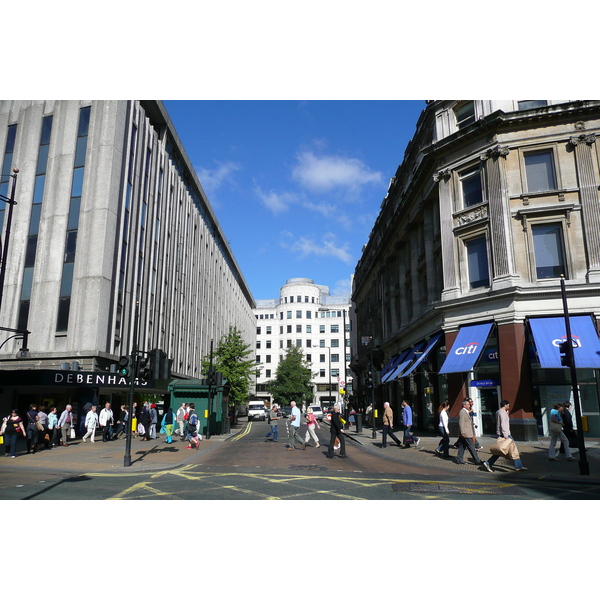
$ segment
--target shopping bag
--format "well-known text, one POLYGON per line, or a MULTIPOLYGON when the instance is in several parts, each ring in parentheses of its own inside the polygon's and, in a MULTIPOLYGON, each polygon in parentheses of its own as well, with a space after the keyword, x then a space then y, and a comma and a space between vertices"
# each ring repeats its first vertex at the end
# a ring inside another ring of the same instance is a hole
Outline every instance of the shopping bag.
POLYGON ((75 431, 74 427, 71 427, 70 430, 70 438, 73 439, 76 437, 75 431))
POLYGON ((518 449, 514 441, 510 440, 511 443, 509 444, 508 449, 507 457, 512 460, 517 460, 521 457, 520 456, 518 449))
POLYGON ((490 454, 498 456, 505 456, 508 454, 511 443, 514 445, 514 442, 509 438, 498 438, 490 448, 490 454))
POLYGON ((4 444, 4 441, 3 436, 0 435, 0 445, 4 444))

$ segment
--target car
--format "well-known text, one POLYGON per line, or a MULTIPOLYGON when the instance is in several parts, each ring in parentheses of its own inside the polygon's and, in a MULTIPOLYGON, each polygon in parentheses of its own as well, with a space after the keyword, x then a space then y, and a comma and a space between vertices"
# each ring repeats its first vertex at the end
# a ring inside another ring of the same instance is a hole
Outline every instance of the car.
POLYGON ((291 414, 292 410, 290 406, 286 406, 284 407, 283 408, 283 413, 282 417, 285 418, 289 418, 291 414))
POLYGON ((266 420, 267 416, 265 411, 265 407, 264 402, 260 401, 252 401, 248 403, 248 421, 256 419, 261 420, 266 420))
POLYGON ((316 405, 312 405, 308 407, 311 409, 316 419, 322 421, 324 417, 324 414, 320 406, 316 405))

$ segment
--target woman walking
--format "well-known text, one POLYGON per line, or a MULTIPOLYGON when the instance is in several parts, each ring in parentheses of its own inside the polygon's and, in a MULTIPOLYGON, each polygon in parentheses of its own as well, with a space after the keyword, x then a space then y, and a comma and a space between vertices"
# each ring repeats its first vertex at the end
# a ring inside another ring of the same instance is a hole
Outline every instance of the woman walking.
POLYGON ((172 438, 175 418, 171 407, 169 407, 166 412, 162 420, 161 425, 161 433, 164 429, 166 436, 166 443, 171 444, 172 442, 172 438))
POLYGON ((567 438, 563 431, 563 422, 562 413, 564 409, 563 405, 561 403, 557 403, 551 411, 549 428, 551 436, 549 448, 549 455, 548 460, 553 461, 557 461, 556 454, 556 444, 559 440, 564 444, 565 452, 567 460, 571 461, 573 459, 567 438))
POLYGON ((48 427, 50 432, 51 440, 51 447, 55 447, 59 443, 60 431, 58 424, 58 420, 57 409, 54 405, 50 410, 48 417, 48 427))
POLYGON ((442 454, 444 458, 450 458, 449 450, 450 444, 449 429, 448 425, 449 419, 448 415, 449 407, 449 402, 445 401, 440 406, 438 410, 439 416, 439 431, 442 436, 442 439, 436 450, 436 453, 442 454))
POLYGON ((81 440, 85 443, 88 438, 91 437, 91 442, 94 443, 95 431, 98 426, 98 420, 97 409, 96 405, 93 405, 88 412, 86 416, 85 424, 87 431, 81 440))
POLYGON ((32 449, 34 454, 36 454, 39 431, 37 424, 38 420, 37 404, 30 404, 29 410, 26 414, 27 422, 26 430, 27 444, 27 454, 31 454, 32 449))
POLYGON ((10 456, 12 458, 16 458, 16 445, 18 432, 20 431, 25 438, 27 436, 23 425, 23 421, 16 410, 12 410, 11 415, 3 419, 3 423, 0 429, 0 434, 4 436, 5 442, 5 456, 10 456))
POLYGON ((320 428, 320 427, 314 415, 313 410, 310 406, 307 410, 306 419, 308 427, 305 436, 305 445, 309 440, 311 436, 316 443, 316 448, 320 448, 319 439, 316 434, 315 428, 320 428))

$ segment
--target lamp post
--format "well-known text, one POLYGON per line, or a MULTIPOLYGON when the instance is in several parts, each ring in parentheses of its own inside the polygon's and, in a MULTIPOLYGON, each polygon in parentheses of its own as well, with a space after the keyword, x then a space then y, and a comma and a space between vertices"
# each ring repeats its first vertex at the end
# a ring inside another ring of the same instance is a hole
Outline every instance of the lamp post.
POLYGON ((28 336, 31 332, 27 330, 14 329, 5 327, 0 327, 0 330, 10 332, 15 334, 10 336, 0 345, 0 349, 11 339, 16 338, 20 336, 22 338, 23 342, 22 346, 18 353, 17 358, 29 358, 28 341, 28 336))
POLYGON ((13 211, 14 207, 17 203, 14 199, 17 179, 17 175, 19 171, 17 168, 13 168, 13 173, 10 177, 13 179, 11 189, 10 197, 6 197, 0 194, 0 199, 9 205, 8 214, 6 225, 5 236, 3 248, 0 248, 0 310, 1 312, 4 284, 7 265, 8 251, 13 211))

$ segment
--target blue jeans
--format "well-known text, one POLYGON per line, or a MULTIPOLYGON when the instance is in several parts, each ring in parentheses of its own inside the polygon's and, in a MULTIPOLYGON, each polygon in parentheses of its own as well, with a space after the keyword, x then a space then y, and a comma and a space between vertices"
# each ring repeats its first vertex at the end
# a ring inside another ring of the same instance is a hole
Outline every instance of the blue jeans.
POLYGON ((277 441, 278 437, 278 426, 276 423, 275 425, 271 425, 271 431, 267 434, 264 436, 267 438, 272 435, 273 435, 273 441, 277 441))
POLYGON ((17 434, 10 434, 4 435, 5 445, 5 453, 10 455, 14 457, 16 454, 17 434))
MULTIPOLYGON (((494 455, 488 460, 488 464, 491 466, 501 457, 498 455, 494 455)), ((521 460, 520 458, 514 460, 514 465, 515 469, 519 469, 523 467, 523 465, 521 460)), ((514 441, 512 436, 509 436, 509 440, 510 439, 514 441)))

